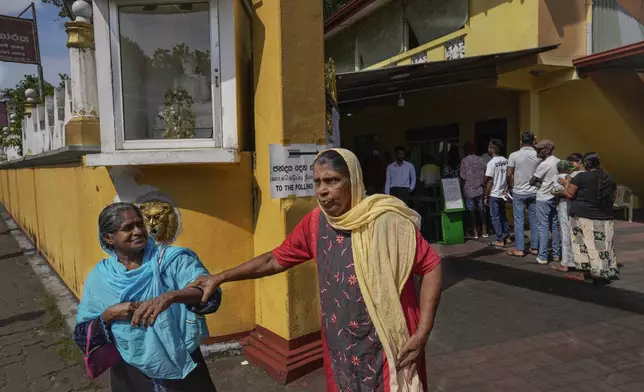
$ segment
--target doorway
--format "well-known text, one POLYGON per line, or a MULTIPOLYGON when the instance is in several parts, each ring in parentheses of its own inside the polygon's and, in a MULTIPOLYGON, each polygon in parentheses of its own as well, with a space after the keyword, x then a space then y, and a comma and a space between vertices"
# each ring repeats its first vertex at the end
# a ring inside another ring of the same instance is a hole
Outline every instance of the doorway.
POLYGON ((476 152, 478 156, 487 153, 489 142, 493 139, 500 139, 503 143, 503 147, 501 153, 502 156, 507 156, 506 153, 508 151, 507 142, 507 128, 508 130, 507 118, 503 118, 499 119, 494 119, 475 122, 475 145, 477 150, 476 152))
POLYGON ((458 148, 459 140, 459 123, 448 124, 407 131, 407 142, 411 150, 409 158, 418 169, 425 163, 424 161, 427 156, 432 155, 439 166, 444 167, 447 161, 447 153, 453 148, 458 148))

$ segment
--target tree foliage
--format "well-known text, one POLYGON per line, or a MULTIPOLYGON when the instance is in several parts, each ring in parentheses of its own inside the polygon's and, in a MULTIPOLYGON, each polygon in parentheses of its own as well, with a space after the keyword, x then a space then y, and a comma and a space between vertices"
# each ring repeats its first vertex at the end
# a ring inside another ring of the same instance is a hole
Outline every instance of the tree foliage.
POLYGON ((324 18, 326 19, 337 11, 344 6, 354 0, 324 0, 323 6, 324 14, 324 18))
MULTIPOLYGON (((10 88, 0 89, 0 95, 5 96, 7 111, 10 114, 16 114, 16 120, 14 124, 10 124, 8 132, 0 132, 0 147, 18 147, 21 151, 22 143, 22 121, 25 115, 25 106, 26 100, 25 95, 25 91, 30 88, 38 91, 39 87, 39 78, 35 75, 24 75, 23 79, 18 82, 14 88, 10 88)), ((44 82, 45 96, 54 94, 54 88, 50 83, 44 82)))
POLYGON ((64 4, 64 0, 41 0, 42 3, 46 4, 50 4, 54 6, 59 9, 58 17, 54 20, 58 21, 68 19, 72 19, 72 16, 68 11, 64 4))

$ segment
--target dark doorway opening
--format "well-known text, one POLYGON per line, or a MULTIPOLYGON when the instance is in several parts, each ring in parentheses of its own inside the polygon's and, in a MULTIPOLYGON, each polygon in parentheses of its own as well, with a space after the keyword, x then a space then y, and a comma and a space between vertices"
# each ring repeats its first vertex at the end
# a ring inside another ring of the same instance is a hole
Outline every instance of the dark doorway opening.
POLYGON ((489 141, 493 139, 500 139, 503 143, 503 148, 501 154, 505 157, 508 149, 507 144, 507 131, 508 127, 506 118, 501 118, 475 122, 475 143, 477 150, 477 154, 480 155, 487 153, 489 141))

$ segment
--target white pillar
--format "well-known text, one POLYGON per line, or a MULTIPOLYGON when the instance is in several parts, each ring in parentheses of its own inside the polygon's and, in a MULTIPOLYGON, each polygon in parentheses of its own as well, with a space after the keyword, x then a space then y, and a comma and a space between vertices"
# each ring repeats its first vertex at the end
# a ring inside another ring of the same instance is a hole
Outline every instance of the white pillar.
POLYGON ((72 11, 76 20, 66 23, 66 30, 68 34, 67 45, 70 51, 71 75, 71 118, 67 121, 65 139, 67 145, 100 145, 100 134, 98 122, 99 115, 98 110, 98 91, 97 87, 94 36, 93 26, 91 22, 92 14, 92 6, 84 0, 76 0, 72 6, 72 11))

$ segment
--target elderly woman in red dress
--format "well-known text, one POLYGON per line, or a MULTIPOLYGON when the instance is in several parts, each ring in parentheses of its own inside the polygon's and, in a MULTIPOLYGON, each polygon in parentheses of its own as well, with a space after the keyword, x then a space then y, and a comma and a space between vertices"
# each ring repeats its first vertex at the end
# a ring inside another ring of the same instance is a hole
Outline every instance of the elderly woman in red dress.
POLYGON ((323 151, 314 162, 314 181, 319 207, 307 214, 283 243, 273 251, 257 257, 235 268, 213 275, 199 278, 194 284, 203 289, 205 299, 223 283, 274 275, 311 259, 317 260, 321 307, 321 317, 325 372, 328 392, 390 391, 415 392, 428 391, 424 353, 439 302, 442 275, 439 256, 419 233, 420 217, 397 198, 385 195, 365 196, 361 168, 354 154, 344 148, 323 151), (417 295, 412 274, 421 278, 420 296, 417 295))

